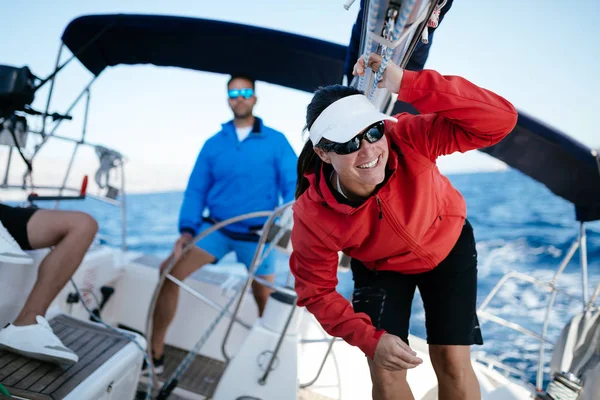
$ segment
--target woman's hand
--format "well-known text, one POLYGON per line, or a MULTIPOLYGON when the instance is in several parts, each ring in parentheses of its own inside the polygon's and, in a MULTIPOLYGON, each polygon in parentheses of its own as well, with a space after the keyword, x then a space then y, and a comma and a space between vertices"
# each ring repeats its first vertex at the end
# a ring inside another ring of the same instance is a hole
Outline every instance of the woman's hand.
POLYGON ((416 356, 417 353, 410 349, 408 345, 397 336, 386 333, 385 332, 380 339, 376 347, 373 361, 379 366, 385 369, 393 371, 411 369, 421 364, 424 361, 416 356))
MULTIPOLYGON (((393 93, 397 94, 399 91, 404 71, 397 65, 390 61, 387 66, 383 74, 382 80, 376 84, 380 88, 384 88, 393 93)), ((368 60, 367 67, 371 68, 376 74, 381 65, 382 58, 379 54, 371 53, 368 60)), ((354 66, 353 71, 353 75, 364 76, 365 72, 365 62, 364 57, 360 57, 354 66)))

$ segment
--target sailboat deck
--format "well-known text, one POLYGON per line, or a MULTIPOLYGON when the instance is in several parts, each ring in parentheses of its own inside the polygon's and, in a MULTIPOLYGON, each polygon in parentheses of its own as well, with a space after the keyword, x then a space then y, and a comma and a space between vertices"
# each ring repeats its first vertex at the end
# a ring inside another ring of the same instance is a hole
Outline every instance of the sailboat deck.
MULTIPOLYGON (((224 362, 200 355, 198 355, 192 362, 187 370, 179 380, 178 387, 208 397, 212 396, 220 379, 224 372, 226 365, 224 362)), ((168 380, 175 371, 177 367, 189 352, 178 348, 170 346, 165 346, 165 371, 161 376, 161 380, 168 380)))
POLYGON ((126 339, 108 329, 84 322, 65 315, 61 315, 49 321, 53 330, 63 343, 79 355, 79 363, 69 367, 60 366, 46 362, 34 360, 0 349, 0 381, 11 394, 34 400, 59 400, 64 398, 75 388, 128 343, 126 339))

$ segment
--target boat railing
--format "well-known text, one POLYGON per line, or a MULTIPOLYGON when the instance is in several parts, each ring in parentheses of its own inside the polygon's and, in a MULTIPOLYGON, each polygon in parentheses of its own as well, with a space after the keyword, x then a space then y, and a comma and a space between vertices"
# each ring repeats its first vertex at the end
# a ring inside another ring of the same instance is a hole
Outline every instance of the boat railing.
POLYGON ((477 362, 486 366, 490 370, 494 370, 500 372, 504 377, 511 378, 515 378, 521 381, 524 381, 526 377, 524 372, 499 361, 493 357, 489 357, 484 354, 475 356, 477 362))
MULTIPOLYGON (((56 74, 67 64, 75 58, 73 56, 59 68, 63 45, 61 45, 57 59, 55 72, 43 82, 50 82, 50 88, 47 99, 44 112, 38 112, 27 108, 26 113, 41 119, 41 130, 26 129, 26 135, 32 134, 38 136, 42 139, 34 147, 28 161, 31 166, 36 157, 51 139, 74 144, 66 171, 60 185, 39 186, 26 182, 33 173, 30 169, 24 174, 22 183, 18 184, 8 183, 14 150, 20 151, 20 143, 13 143, 9 146, 5 173, 0 185, 0 189, 15 189, 30 192, 37 190, 44 190, 55 191, 59 194, 55 198, 54 208, 58 208, 63 200, 70 200, 63 196, 63 192, 81 193, 81 188, 68 187, 67 183, 71 174, 76 156, 81 147, 89 147, 94 149, 100 160, 100 167, 96 173, 96 182, 100 189, 107 189, 105 196, 96 196, 86 193, 84 196, 104 203, 119 207, 121 212, 121 247, 124 252, 127 248, 126 237, 127 230, 126 215, 124 158, 118 151, 87 141, 86 136, 91 94, 90 89, 96 77, 92 78, 63 114, 50 113, 51 103, 56 74), (78 138, 60 135, 57 132, 63 121, 72 119, 71 113, 83 98, 85 103, 81 134, 78 138), (120 177, 120 188, 111 187, 108 181, 109 174, 111 170, 116 170, 120 177), (51 127, 47 123, 47 118, 56 119, 51 127), (106 182, 98 182, 103 176, 106 182)), ((0 128, 5 120, 13 115, 23 114, 23 110, 17 110, 0 119, 0 128)), ((31 202, 42 199, 30 196, 28 200, 31 202)))
MULTIPOLYGON (((65 45, 61 43, 56 59, 54 70, 48 77, 40 81, 35 88, 34 92, 49 83, 49 88, 43 111, 36 111, 28 107, 11 109, 8 115, 2 114, 1 122, 13 115, 28 114, 41 120, 41 126, 40 130, 27 129, 26 134, 38 135, 41 139, 34 147, 28 160, 31 165, 38 154, 50 140, 56 140, 73 143, 74 147, 61 185, 51 186, 36 186, 32 184, 27 184, 27 179, 33 172, 29 169, 23 177, 23 182, 18 185, 9 184, 9 174, 14 151, 19 144, 15 143, 9 147, 6 169, 0 189, 18 189, 26 191, 41 190, 54 190, 58 192, 58 198, 63 197, 63 192, 80 192, 80 190, 67 186, 76 156, 81 147, 92 147, 100 159, 100 167, 96 174, 96 181, 100 189, 107 189, 105 196, 97 196, 86 194, 86 197, 119 207, 121 212, 121 247, 124 252, 127 248, 127 233, 124 158, 118 151, 87 141, 87 134, 88 120, 91 98, 91 88, 98 76, 93 76, 63 113, 51 113, 53 97, 57 74, 73 61, 77 59, 77 54, 73 54, 62 62, 65 45), (72 137, 61 135, 57 132, 64 120, 72 120, 71 112, 84 100, 83 115, 80 137, 72 137), (109 174, 111 170, 116 170, 120 178, 120 188, 112 187, 108 181, 109 174), (105 182, 100 183, 98 178, 104 177, 105 182), (50 117, 54 123, 48 123, 50 117)), ((62 200, 56 199, 53 207, 58 208, 62 200)), ((90 42, 79 51, 83 52, 92 43, 90 42)), ((35 201, 35 198, 30 197, 29 201, 35 201)))
MULTIPOLYGON (((555 344, 548 338, 547 333, 551 315, 558 293, 582 304, 582 308, 584 312, 596 307, 595 302, 600 293, 600 282, 591 297, 588 298, 588 278, 586 236, 585 225, 581 221, 578 234, 550 281, 543 281, 529 275, 515 271, 506 273, 493 288, 478 308, 477 312, 482 321, 489 321, 511 329, 533 338, 540 342, 536 380, 536 390, 542 390, 545 359, 545 344, 555 344), (510 280, 516 280, 532 284, 550 293, 546 307, 545 316, 542 327, 541 332, 537 333, 519 324, 501 317, 488 310, 490 303, 499 292, 502 287, 510 280), (578 249, 580 252, 580 263, 583 289, 581 297, 573 295, 556 286, 565 269, 578 249)), ((495 362, 493 366, 511 372, 499 362, 495 362)), ((490 359, 484 360, 475 358, 488 366, 490 359)))
MULTIPOLYGON (((279 207, 270 213, 269 217, 263 227, 263 231, 258 242, 256 250, 249 268, 249 274, 233 311, 233 316, 236 317, 239 311, 252 282, 256 281, 268 287, 277 292, 282 293, 295 300, 297 296, 295 292, 292 288, 279 286, 260 278, 255 275, 258 268, 266 256, 277 247, 282 247, 280 241, 285 233, 285 230, 291 226, 291 212, 289 212, 284 216, 285 211, 291 210, 292 201, 279 207), (269 233, 279 218, 280 229, 267 248, 265 247, 269 233)), ((263 375, 258 382, 264 384, 271 370, 271 367, 277 356, 278 352, 293 316, 296 307, 292 307, 283 329, 263 375)), ((234 320, 231 319, 224 335, 221 348, 224 357, 228 362, 231 357, 227 354, 226 345, 231 332, 234 320)), ((290 246, 285 246, 286 252, 290 246)))
MULTIPOLYGON (((256 271, 268 253, 277 248, 285 252, 290 252, 286 239, 289 239, 289 231, 288 227, 291 223, 291 213, 286 214, 293 202, 281 206, 273 211, 259 211, 238 216, 216 223, 209 228, 201 232, 184 248, 182 256, 199 241, 209 234, 230 224, 244 220, 263 217, 268 217, 263 227, 252 262, 249 267, 248 277, 232 297, 226 306, 224 307, 209 299, 172 275, 171 272, 177 260, 172 259, 160 274, 159 281, 155 289, 147 316, 146 327, 146 335, 148 342, 152 342, 152 317, 161 288, 167 279, 210 306, 220 312, 219 316, 226 315, 230 316, 229 324, 223 337, 221 350, 227 363, 231 358, 227 353, 226 346, 234 322, 236 322, 249 329, 252 328, 237 317, 252 281, 256 281, 270 288, 274 291, 281 293, 295 300, 297 296, 294 290, 288 287, 283 287, 267 281, 255 275, 256 271), (233 311, 229 311, 229 307, 233 302, 238 295, 233 311), (270 235, 271 230, 276 227, 276 235, 270 235)), ((271 370, 271 366, 275 361, 282 343, 297 307, 291 307, 290 313, 279 337, 264 374, 259 380, 261 384, 265 383, 271 370)), ((202 343, 194 347, 199 350, 202 343)), ((206 334, 202 337, 207 338, 206 334)))

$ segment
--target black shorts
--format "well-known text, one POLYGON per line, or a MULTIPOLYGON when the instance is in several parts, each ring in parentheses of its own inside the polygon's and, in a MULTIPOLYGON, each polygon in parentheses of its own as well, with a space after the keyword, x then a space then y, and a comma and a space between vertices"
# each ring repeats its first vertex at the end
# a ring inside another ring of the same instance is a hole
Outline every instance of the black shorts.
POLYGON ((352 302, 355 312, 363 312, 369 315, 374 326, 398 336, 408 344, 409 323, 413 297, 417 286, 423 300, 426 319, 427 343, 435 345, 461 345, 484 344, 476 312, 477 286, 477 256, 473 231, 469 222, 465 221, 462 232, 450 254, 433 270, 418 274, 403 274, 391 271, 381 271, 375 272, 366 268, 360 261, 352 258, 351 265, 355 285, 352 302))
POLYGON ((32 250, 27 233, 27 225, 31 217, 37 210, 37 208, 27 208, 13 207, 2 204, 0 204, 0 221, 2 224, 16 241, 19 246, 24 250, 32 250))

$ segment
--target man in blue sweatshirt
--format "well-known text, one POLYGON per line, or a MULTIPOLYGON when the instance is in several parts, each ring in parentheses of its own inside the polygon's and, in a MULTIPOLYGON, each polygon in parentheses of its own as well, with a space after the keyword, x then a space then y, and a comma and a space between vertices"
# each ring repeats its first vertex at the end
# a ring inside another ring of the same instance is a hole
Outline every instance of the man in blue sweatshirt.
MULTIPOLYGON (((183 248, 200 232, 217 222, 255 211, 273 210, 279 205, 293 200, 296 182, 296 172, 297 156, 283 134, 264 125, 262 120, 252 115, 256 100, 254 79, 241 75, 234 75, 228 82, 228 102, 235 119, 222 125, 222 130, 207 140, 200 152, 190 177, 180 212, 179 225, 180 237, 175 244, 173 252, 161 267, 161 271, 168 265, 172 257, 179 259, 170 273, 181 281, 204 265, 216 262, 229 252, 235 252, 238 261, 249 267, 257 246, 258 236, 255 232, 265 223, 265 218, 251 219, 228 225, 202 239, 179 260, 183 248), (206 208, 209 217, 203 217, 206 208)), ((164 342, 167 330, 176 312, 179 287, 167 279, 159 295, 153 318, 152 350, 156 372, 161 373, 164 368, 164 342)), ((274 281, 274 257, 272 252, 257 269, 256 275, 270 282, 274 281)), ((271 290, 257 282, 253 282, 252 289, 261 316, 271 290)))

